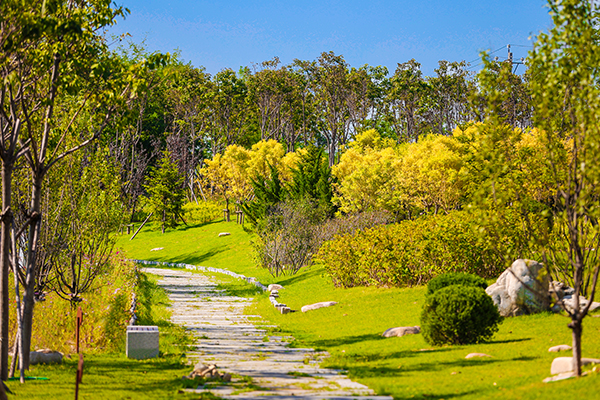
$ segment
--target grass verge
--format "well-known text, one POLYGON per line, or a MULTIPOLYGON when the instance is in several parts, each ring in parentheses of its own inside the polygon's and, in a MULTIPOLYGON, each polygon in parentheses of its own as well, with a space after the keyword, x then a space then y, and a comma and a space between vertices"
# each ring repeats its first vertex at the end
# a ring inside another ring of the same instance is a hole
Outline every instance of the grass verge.
MULTIPOLYGON (((191 343, 192 338, 185 329, 169 322, 170 313, 167 308, 169 301, 165 292, 156 284, 157 276, 140 274, 136 291, 138 298, 138 325, 158 325, 160 332, 160 353, 158 358, 143 360, 134 360, 126 358, 124 351, 117 353, 84 353, 84 371, 83 380, 79 388, 79 399, 216 399, 210 394, 196 395, 180 392, 185 384, 180 377, 190 373, 190 367, 185 364, 184 352, 191 343)), ((61 365, 39 365, 31 366, 28 376, 43 377, 48 380, 28 380, 24 385, 16 381, 9 381, 8 386, 18 398, 35 399, 72 399, 74 395, 78 356, 74 354, 65 358, 61 365)))

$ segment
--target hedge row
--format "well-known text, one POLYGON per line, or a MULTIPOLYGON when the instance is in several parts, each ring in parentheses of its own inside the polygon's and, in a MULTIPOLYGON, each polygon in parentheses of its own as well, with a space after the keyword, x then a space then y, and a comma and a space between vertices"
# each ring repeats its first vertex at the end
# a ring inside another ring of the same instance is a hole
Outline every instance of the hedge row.
POLYGON ((322 262, 337 287, 370 286, 411 286, 425 283, 435 276, 449 272, 467 272, 487 278, 494 277, 500 274, 504 268, 500 259, 494 255, 493 249, 480 241, 474 231, 477 227, 477 222, 465 212, 455 212, 450 214, 425 217, 392 225, 377 227, 357 232, 352 235, 337 236, 334 240, 325 243, 320 249, 316 257, 318 262, 322 262))

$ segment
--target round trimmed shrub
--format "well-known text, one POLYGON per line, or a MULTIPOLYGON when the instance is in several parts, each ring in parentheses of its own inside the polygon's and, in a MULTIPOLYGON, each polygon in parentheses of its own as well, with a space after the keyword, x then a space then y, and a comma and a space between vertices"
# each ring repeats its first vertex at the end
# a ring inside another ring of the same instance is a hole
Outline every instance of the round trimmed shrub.
POLYGON ((503 320, 491 298, 482 288, 478 287, 461 285, 452 285, 437 290, 426 298, 421 317, 421 327, 424 338, 430 345, 453 344, 469 344, 482 342, 492 337, 498 329, 498 324, 503 320))
POLYGON ((453 285, 460 285, 477 287, 481 288, 485 290, 487 286, 485 279, 473 274, 456 272, 458 273, 446 273, 438 276, 434 278, 428 283, 427 290, 427 294, 429 295, 442 288, 453 285))

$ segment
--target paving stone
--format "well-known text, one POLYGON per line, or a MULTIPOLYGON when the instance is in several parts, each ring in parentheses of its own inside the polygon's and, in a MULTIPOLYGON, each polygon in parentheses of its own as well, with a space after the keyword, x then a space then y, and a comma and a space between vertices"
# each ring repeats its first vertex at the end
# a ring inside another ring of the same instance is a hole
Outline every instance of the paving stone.
MULTIPOLYGON (((243 314, 244 308, 251 304, 251 299, 230 296, 216 289, 216 278, 184 270, 174 270, 146 267, 142 271, 162 276, 157 283, 166 290, 172 303, 172 322, 184 326, 197 337, 197 342, 187 354, 189 364, 216 364, 220 372, 252 377, 253 383, 264 390, 240 393, 231 386, 213 387, 206 389, 188 389, 184 391, 197 393, 209 391, 217 396, 228 399, 258 399, 279 400, 283 399, 340 400, 366 398, 376 400, 392 400, 391 396, 378 396, 368 387, 350 380, 339 371, 321 368, 320 364, 329 354, 311 349, 287 347, 293 337, 270 337, 268 341, 259 316, 243 314)), ((181 265, 187 269, 208 270, 203 268, 181 265)))

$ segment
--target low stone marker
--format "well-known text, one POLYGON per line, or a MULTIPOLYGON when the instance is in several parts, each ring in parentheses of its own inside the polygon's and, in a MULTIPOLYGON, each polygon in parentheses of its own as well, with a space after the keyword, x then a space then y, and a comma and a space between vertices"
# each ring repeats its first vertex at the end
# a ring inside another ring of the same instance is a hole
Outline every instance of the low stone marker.
MULTIPOLYGON (((553 360, 551 367, 551 374, 553 375, 562 374, 570 372, 573 372, 573 357, 558 357, 553 360)), ((593 363, 600 364, 600 359, 582 358, 581 361, 582 366, 593 363)))
POLYGON ((408 327, 399 327, 387 329, 382 335, 382 336, 387 338, 392 337, 400 337, 411 334, 418 334, 422 331, 421 330, 420 326, 412 326, 408 327))
POLYGON ((128 358, 138 359, 144 359, 157 357, 159 353, 159 331, 157 326, 127 326, 126 347, 126 354, 128 358))
POLYGON ((465 358, 465 359, 480 358, 484 358, 488 357, 490 358, 493 356, 483 353, 469 353, 465 358))
POLYGON ((43 364, 58 364, 62 363, 63 358, 63 354, 59 352, 48 349, 40 349, 42 350, 30 351, 30 365, 43 364))
POLYGON ((338 303, 333 301, 329 301, 327 302, 321 302, 309 305, 306 305, 301 308, 301 311, 304 312, 310 311, 318 309, 332 306, 337 304, 338 303))
POLYGON ((558 346, 554 346, 548 349, 548 352, 556 352, 572 350, 572 347, 567 345, 556 345, 558 346))

